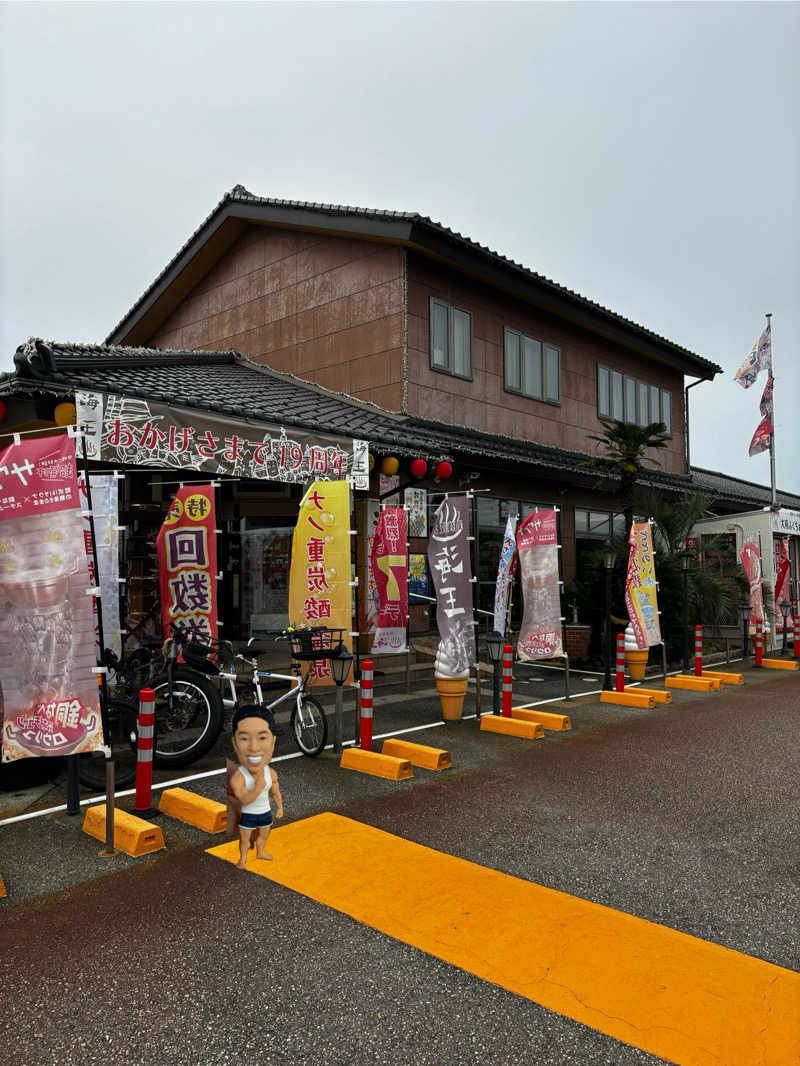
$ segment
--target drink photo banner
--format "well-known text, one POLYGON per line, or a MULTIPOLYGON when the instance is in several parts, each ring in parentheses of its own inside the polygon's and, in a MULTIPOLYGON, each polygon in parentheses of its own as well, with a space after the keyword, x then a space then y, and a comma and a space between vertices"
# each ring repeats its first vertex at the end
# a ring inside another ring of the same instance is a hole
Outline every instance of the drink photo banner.
POLYGON ((193 485, 181 487, 174 497, 156 540, 162 624, 165 638, 173 627, 201 642, 217 638, 217 571, 214 490, 211 485, 193 485))
POLYGON ((469 503, 465 497, 446 498, 436 510, 427 553, 430 572, 435 591, 440 642, 435 667, 442 676, 465 676, 476 659, 476 652, 473 613, 472 577, 468 539, 469 517, 469 503))
MULTIPOLYGON (((345 647, 351 651, 352 608, 349 486, 345 480, 313 483, 302 499, 292 545, 289 585, 289 618, 290 625, 342 629, 345 647)), ((325 685, 334 685, 329 660, 311 661, 310 679, 325 685)))
POLYGON ((74 440, 65 434, 25 439, 0 451, 0 684, 2 688, 2 761, 35 756, 59 756, 89 752, 102 747, 103 737, 96 674, 95 629, 81 507, 76 469, 74 440))
POLYGON ((406 513, 403 508, 387 507, 379 515, 371 550, 370 565, 378 594, 378 609, 375 633, 371 649, 373 653, 398 653, 406 651, 406 626, 408 611, 408 581, 407 526, 406 513))
POLYGON ((77 392, 76 397, 77 419, 86 434, 88 457, 106 463, 169 468, 289 483, 344 479, 352 472, 355 442, 358 459, 358 481, 363 484, 363 459, 368 442, 305 432, 278 426, 252 424, 207 412, 163 405, 149 400, 91 392, 77 392))
POLYGON ((630 547, 625 590, 626 608, 638 649, 642 650, 662 642, 658 609, 652 533, 650 522, 633 522, 628 539, 630 547))
POLYGON ((493 627, 496 632, 505 634, 509 595, 509 588, 515 572, 515 558, 516 548, 515 533, 516 519, 508 516, 498 567, 498 571, 495 594, 493 627))
POLYGON ((521 661, 530 661, 563 655, 556 512, 553 508, 535 510, 520 523, 516 536, 523 600, 523 616, 517 646, 517 655, 521 661))

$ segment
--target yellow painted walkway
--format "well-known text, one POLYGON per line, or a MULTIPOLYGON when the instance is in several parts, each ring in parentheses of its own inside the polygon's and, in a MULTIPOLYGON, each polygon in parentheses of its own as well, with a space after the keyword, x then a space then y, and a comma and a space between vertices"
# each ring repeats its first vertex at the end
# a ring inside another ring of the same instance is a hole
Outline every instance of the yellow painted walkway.
MULTIPOLYGON (((273 862, 248 859, 248 869, 479 977, 624 1042, 684 1066, 800 1066, 800 974, 641 919, 456 858, 329 812, 273 830, 267 843, 273 862)), ((237 841, 209 849, 211 854, 232 862, 238 861, 237 841)))

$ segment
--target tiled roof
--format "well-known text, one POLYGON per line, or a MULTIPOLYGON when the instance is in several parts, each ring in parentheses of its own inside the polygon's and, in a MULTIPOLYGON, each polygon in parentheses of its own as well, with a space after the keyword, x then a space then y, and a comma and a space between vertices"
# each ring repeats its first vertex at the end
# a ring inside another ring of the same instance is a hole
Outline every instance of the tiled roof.
POLYGON ((154 281, 106 338, 109 343, 122 340, 149 300, 168 284, 171 274, 182 266, 186 256, 203 245, 217 225, 228 215, 237 216, 237 206, 250 212, 245 216, 255 221, 259 217, 289 226, 295 224, 313 228, 314 219, 346 219, 355 234, 360 226, 370 225, 371 236, 380 235, 380 227, 385 227, 387 236, 424 249, 427 237, 434 237, 455 248, 468 252, 486 267, 500 268, 505 272, 582 310, 622 328, 626 333, 647 340, 691 366, 686 372, 702 377, 720 373, 722 368, 709 360, 626 318, 426 216, 417 213, 369 209, 349 206, 260 197, 251 193, 240 184, 226 194, 154 281), (396 228, 398 223, 404 224, 406 230, 401 235, 396 228))
MULTIPOLYGON (((704 492, 716 498, 743 505, 747 508, 769 506, 771 502, 771 491, 769 487, 749 482, 720 473, 691 466, 692 479, 699 491, 704 492)), ((800 496, 776 490, 776 498, 779 506, 794 510, 800 510, 800 496)))
MULTIPOLYGON (((75 344, 31 339, 15 354, 16 373, 0 377, 0 393, 44 391, 61 395, 83 389, 138 396, 149 400, 264 422, 319 430, 337 435, 367 439, 374 450, 435 459, 448 458, 486 467, 501 463, 543 478, 557 478, 569 473, 571 482, 594 484, 600 475, 583 454, 388 412, 376 406, 253 363, 232 352, 205 352, 75 344)), ((688 487, 688 479, 653 471, 647 479, 666 488, 688 487)))

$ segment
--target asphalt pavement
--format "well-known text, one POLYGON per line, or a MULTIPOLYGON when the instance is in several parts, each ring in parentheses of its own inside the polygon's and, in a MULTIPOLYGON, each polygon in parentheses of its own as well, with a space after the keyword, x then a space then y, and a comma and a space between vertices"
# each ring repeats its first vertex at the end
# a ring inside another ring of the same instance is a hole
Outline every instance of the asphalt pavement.
MULTIPOLYGON (((422 1063, 629 1064, 661 1060, 543 1008, 271 882, 238 871, 204 852, 220 839, 161 817, 167 850, 141 859, 100 856, 100 843, 80 832, 80 821, 61 811, 9 823, 22 806, 47 808, 64 802, 56 780, 47 793, 17 795, 0 821, 0 870, 9 896, 0 905, 0 972, 7 997, 0 1041, 1 1066, 45 1066, 50 1063, 219 1064, 251 1059, 260 1063, 422 1063)), ((398 735, 450 750, 454 768, 438 773, 416 770, 411 781, 390 782, 341 769, 330 750, 316 760, 295 757, 285 731, 275 760, 288 821, 329 810, 455 856, 676 929, 791 970, 800 969, 800 889, 798 855, 800 674, 745 670, 745 684, 707 697, 677 692, 673 704, 644 711, 601 705, 594 694, 546 707, 571 715, 573 730, 532 742, 481 733, 474 718, 442 726, 435 691, 420 678, 413 692, 386 691, 376 700, 374 733, 398 735)), ((224 802, 224 740, 195 772, 209 774, 185 786, 224 802)), ((532 681, 520 670, 514 684, 514 704, 558 698, 560 678, 532 681)), ((492 922, 492 899, 474 900, 492 922)), ((346 694, 346 715, 352 723, 353 696, 346 694)), ((474 694, 469 694, 464 715, 474 714, 474 694)), ((490 709, 490 689, 483 688, 483 711, 490 709)))

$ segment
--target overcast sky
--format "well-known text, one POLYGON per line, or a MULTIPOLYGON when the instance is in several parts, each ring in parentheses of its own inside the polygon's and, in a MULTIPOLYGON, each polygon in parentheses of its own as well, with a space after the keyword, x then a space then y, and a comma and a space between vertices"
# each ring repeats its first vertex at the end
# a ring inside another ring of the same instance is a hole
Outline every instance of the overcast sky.
POLYGON ((64 341, 101 342, 225 193, 239 182, 257 195, 420 212, 723 366, 724 375, 691 391, 692 464, 768 485, 769 455, 747 456, 764 380, 745 391, 732 379, 772 311, 778 488, 800 493, 800 5, 787 3, 468 3, 275 4, 233 3, 10 3, 0 7, 2 246, 0 370, 11 369, 14 350, 30 335, 64 341))

